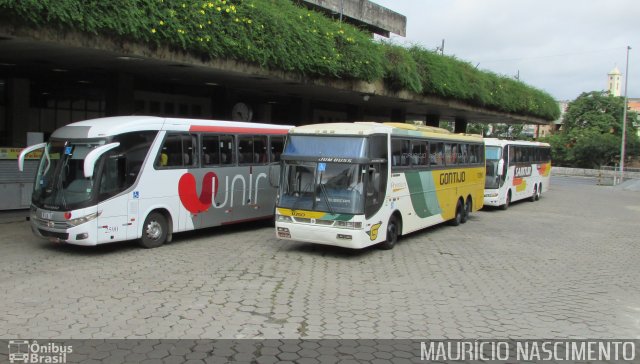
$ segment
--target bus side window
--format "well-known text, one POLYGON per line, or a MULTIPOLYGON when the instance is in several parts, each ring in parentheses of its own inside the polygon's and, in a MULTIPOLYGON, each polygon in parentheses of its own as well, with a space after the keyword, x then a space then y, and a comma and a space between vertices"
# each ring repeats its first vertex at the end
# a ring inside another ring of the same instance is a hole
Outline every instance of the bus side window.
POLYGON ((396 139, 392 139, 391 144, 391 156, 392 166, 395 167, 401 165, 401 157, 402 153, 401 146, 401 141, 396 139))
POLYGON ((420 166, 424 166, 429 164, 428 157, 427 159, 428 153, 428 146, 426 141, 413 140, 411 144, 411 157, 413 165, 420 166))
POLYGON ((477 151, 479 146, 475 144, 470 144, 468 147, 468 161, 470 164, 474 164, 478 163, 477 156, 477 151))
POLYGON ((156 164, 157 167, 176 167, 182 165, 182 149, 181 136, 177 134, 168 134, 165 139, 161 148, 160 156, 158 158, 156 164))
POLYGON ((448 165, 453 165, 457 164, 457 157, 458 151, 457 144, 447 143, 445 143, 444 148, 445 160, 445 164, 448 165))
POLYGON ((392 166, 410 166, 410 160, 409 156, 410 152, 410 141, 402 139, 392 139, 391 143, 392 151, 392 166))
POLYGON ((234 164, 234 140, 233 142, 234 137, 230 135, 224 135, 220 137, 220 150, 221 164, 227 165, 234 164))
POLYGON ((443 143, 439 142, 433 142, 431 143, 430 144, 430 162, 431 166, 440 166, 444 165, 443 148, 443 143))
POLYGON ((220 165, 219 142, 219 137, 216 135, 202 135, 202 153, 203 165, 209 166, 210 165, 220 165))
POLYGON ((198 161, 196 156, 197 148, 197 135, 187 134, 189 135, 183 135, 182 140, 182 165, 188 167, 196 166, 198 161))
POLYGON ((268 163, 267 144, 267 136, 254 136, 254 163, 263 164, 268 163))
POLYGON ((238 136, 238 164, 254 164, 258 162, 259 158, 259 146, 255 144, 258 142, 257 137, 251 136, 238 136))
POLYGON ((280 161, 280 158, 284 148, 284 137, 278 136, 274 136, 270 137, 270 161, 272 162, 276 162, 280 161))
POLYGON ((468 147, 470 146, 467 144, 459 144, 459 149, 458 163, 461 164, 468 164, 469 162, 468 147))

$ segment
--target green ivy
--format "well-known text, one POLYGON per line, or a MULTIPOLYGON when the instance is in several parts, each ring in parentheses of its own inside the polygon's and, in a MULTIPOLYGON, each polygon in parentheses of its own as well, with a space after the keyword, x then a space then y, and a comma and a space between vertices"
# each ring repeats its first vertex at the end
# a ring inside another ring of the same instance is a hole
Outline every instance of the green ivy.
POLYGON ((556 101, 546 93, 509 78, 477 70, 470 64, 417 47, 406 48, 372 39, 369 34, 354 27, 296 5, 290 0, 108 0, 0 0, 0 10, 6 19, 17 18, 32 25, 95 34, 188 52, 204 59, 232 59, 271 69, 297 73, 306 76, 370 81, 383 80, 392 91, 406 90, 418 94, 458 100, 470 104, 500 111, 554 120, 560 115, 556 101))

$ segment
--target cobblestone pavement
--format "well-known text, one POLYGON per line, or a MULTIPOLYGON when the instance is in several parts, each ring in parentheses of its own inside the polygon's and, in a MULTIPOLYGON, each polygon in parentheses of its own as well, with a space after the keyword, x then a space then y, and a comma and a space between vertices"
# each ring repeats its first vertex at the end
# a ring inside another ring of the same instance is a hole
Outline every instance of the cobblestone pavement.
POLYGON ((476 212, 468 223, 457 227, 439 226, 406 236, 391 252, 374 249, 356 251, 299 243, 282 242, 274 238, 273 227, 266 224, 207 230, 177 235, 171 244, 152 250, 139 249, 135 243, 114 244, 92 248, 53 244, 33 238, 27 222, 0 223, 0 338, 276 338, 280 339, 319 338, 640 338, 640 193, 564 181, 555 185, 540 201, 516 203, 507 211, 491 210, 476 212))

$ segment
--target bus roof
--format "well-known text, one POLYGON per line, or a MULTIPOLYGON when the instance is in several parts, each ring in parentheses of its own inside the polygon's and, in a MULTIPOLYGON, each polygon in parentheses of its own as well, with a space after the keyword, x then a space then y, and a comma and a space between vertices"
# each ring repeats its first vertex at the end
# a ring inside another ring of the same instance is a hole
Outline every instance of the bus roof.
POLYGON ((473 134, 459 134, 453 133, 445 129, 439 128, 402 123, 386 122, 388 123, 368 122, 355 122, 353 123, 344 122, 340 123, 335 123, 313 124, 296 127, 290 130, 290 134, 309 134, 352 135, 367 135, 383 133, 401 136, 416 137, 426 137, 438 139, 465 141, 482 142, 482 136, 473 134))
POLYGON ((541 142, 537 142, 518 140, 510 140, 495 138, 484 138, 486 146, 498 146, 503 147, 509 145, 535 146, 538 147, 550 147, 550 144, 541 142))
POLYGON ((235 133, 268 134, 285 134, 293 126, 258 123, 180 118, 166 118, 150 116, 117 116, 86 120, 69 124, 58 129, 52 134, 52 138, 78 139, 87 138, 98 138, 130 132, 149 130, 170 130, 177 131, 235 133))

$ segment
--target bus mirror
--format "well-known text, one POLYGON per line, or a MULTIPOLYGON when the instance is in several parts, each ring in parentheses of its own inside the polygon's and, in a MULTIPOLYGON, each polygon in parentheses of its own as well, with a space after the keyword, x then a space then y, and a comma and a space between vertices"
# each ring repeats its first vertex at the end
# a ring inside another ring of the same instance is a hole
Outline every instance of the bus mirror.
POLYGON ((497 176, 501 176, 503 175, 504 163, 504 159, 500 159, 498 163, 496 174, 497 176))
POLYGON ((279 167, 278 169, 279 163, 272 163, 270 164, 269 165, 268 175, 269 180, 269 184, 273 187, 279 187, 279 167))
POLYGON ((23 149, 20 153, 18 157, 18 169, 21 173, 24 169, 24 160, 26 156, 26 155, 35 150, 41 149, 46 147, 46 143, 38 143, 40 144, 33 145, 23 149))
POLYGON ((112 143, 101 146, 94 149, 85 156, 84 163, 84 176, 89 179, 93 174, 96 161, 106 152, 119 146, 121 144, 118 142, 112 143))

